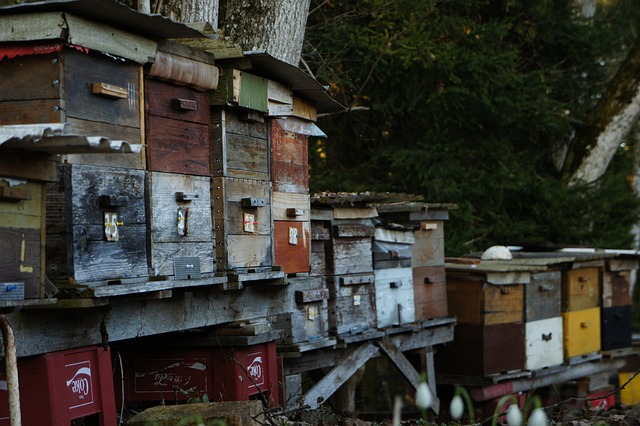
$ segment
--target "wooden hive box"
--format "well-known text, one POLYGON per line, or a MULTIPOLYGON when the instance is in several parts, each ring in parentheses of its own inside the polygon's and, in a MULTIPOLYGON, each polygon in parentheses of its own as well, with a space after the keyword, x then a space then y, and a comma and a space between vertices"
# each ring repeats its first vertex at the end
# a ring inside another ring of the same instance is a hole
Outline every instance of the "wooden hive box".
POLYGON ((271 171, 269 159, 270 151, 267 124, 263 117, 252 114, 250 110, 216 107, 212 107, 211 111, 212 155, 212 175, 216 177, 228 177, 250 179, 261 181, 271 181, 271 171))
POLYGON ((271 173, 274 191, 302 194, 308 194, 309 188, 308 165, 308 138, 305 134, 285 129, 283 125, 287 124, 292 121, 297 122, 303 121, 295 118, 280 119, 275 119, 271 120, 270 138, 271 142, 271 173))
POLYGON ((289 312, 278 316, 275 327, 283 332, 281 342, 288 345, 293 344, 314 342, 329 336, 328 309, 329 290, 326 285, 326 278, 319 277, 294 277, 288 279, 288 291, 294 297, 288 297, 289 312))
POLYGON ((0 258, 0 302, 4 300, 17 300, 39 298, 44 297, 44 285, 45 207, 45 183, 0 177, 0 250, 2 254, 0 258))
POLYGON ((600 351, 601 347, 601 311, 600 307, 596 307, 580 310, 562 312, 563 322, 563 336, 564 340, 563 344, 565 360, 600 351))
POLYGON ((524 294, 524 283, 498 284, 492 283, 482 274, 455 274, 447 271, 447 296, 450 315, 456 316, 459 324, 483 324, 487 325, 509 323, 523 322, 524 294))
POLYGON ((63 166, 60 184, 49 184, 47 191, 47 204, 52 207, 47 211, 47 227, 49 236, 46 247, 47 261, 47 276, 51 279, 60 282, 84 283, 96 286, 108 284, 123 283, 130 279, 140 280, 148 278, 145 195, 145 170, 125 169, 69 164, 63 166))
POLYGON ((506 323, 489 325, 463 324, 458 323, 455 328, 453 341, 443 346, 436 351, 435 363, 438 373, 461 374, 467 374, 479 376, 483 376, 524 369, 524 323, 506 323))
POLYGON ((343 222, 332 226, 332 236, 330 244, 329 257, 327 260, 328 272, 335 275, 365 273, 373 273, 372 246, 372 238, 374 234, 374 230, 373 226, 363 224, 355 222, 343 222))
POLYGON ((444 265, 445 259, 444 220, 426 220, 420 222, 419 228, 415 233, 415 242, 413 246, 414 253, 412 259, 412 265, 415 267, 440 266, 444 265))
POLYGON ((405 268, 393 268, 379 269, 374 271, 375 283, 375 295, 377 327, 383 328, 402 325, 415 322, 415 308, 413 284, 413 272, 411 267, 405 268))
POLYGON ((331 238, 330 231, 330 223, 325 221, 315 220, 310 220, 311 234, 310 267, 310 275, 319 276, 323 276, 327 274, 327 261, 326 250, 328 249, 331 238))
POLYGON ((562 276, 561 271, 550 271, 546 272, 540 272, 531 274, 531 280, 525 287, 525 321, 530 322, 561 316, 561 298, 562 276))
POLYGON ((631 284, 631 270, 622 270, 618 271, 606 271, 603 273, 602 294, 602 308, 609 308, 619 306, 631 305, 632 301, 630 292, 631 284))
POLYGON ((215 228, 216 254, 217 270, 232 270, 245 271, 265 267, 274 267, 272 239, 271 182, 265 181, 227 177, 214 177, 212 181, 212 198, 215 228))
POLYGON ((400 230, 377 227, 376 226, 372 245, 374 269, 397 268, 404 268, 411 267, 413 247, 415 240, 413 229, 400 230))
POLYGON ((302 194, 282 192, 273 192, 272 199, 273 234, 274 244, 274 264, 281 267, 286 274, 300 273, 308 273, 310 269, 311 235, 310 216, 310 200, 308 194, 302 194))
POLYGON ((210 176, 210 133, 209 129, 210 117, 209 95, 205 92, 200 92, 187 86, 146 78, 145 83, 145 126, 147 149, 147 161, 149 170, 193 175, 210 176))
POLYGON ((415 308, 416 321, 449 316, 446 281, 446 272, 444 266, 425 267, 413 267, 413 284, 415 308))
POLYGON ((197 278, 204 274, 212 274, 215 270, 214 249, 215 243, 211 211, 212 207, 210 197, 210 177, 158 172, 148 172, 148 191, 147 210, 149 215, 148 232, 150 243, 150 275, 172 277, 179 279, 197 278))
POLYGON ((75 134, 106 137, 115 140, 123 140, 136 144, 141 144, 141 65, 127 60, 120 60, 81 48, 68 47, 62 43, 47 43, 46 45, 33 47, 34 53, 3 60, 0 64, 0 114, 2 124, 68 123, 75 134))
POLYGON ((532 321, 525 322, 525 339, 526 343, 525 358, 525 369, 530 370, 536 370, 556 365, 561 365, 564 359, 563 354, 563 330, 562 317, 559 316, 532 321))
POLYGON ((602 350, 611 350, 624 348, 628 348, 632 346, 632 304, 602 308, 601 317, 601 338, 602 336, 601 347, 602 350))
POLYGON ((562 293, 562 311, 578 311, 600 306, 600 268, 596 267, 586 267, 567 270, 563 278, 562 293))
POLYGON ((330 296, 329 303, 329 321, 330 331, 337 335, 354 334, 362 333, 375 329, 376 323, 376 309, 373 272, 366 274, 353 274, 328 277, 327 282, 330 296))

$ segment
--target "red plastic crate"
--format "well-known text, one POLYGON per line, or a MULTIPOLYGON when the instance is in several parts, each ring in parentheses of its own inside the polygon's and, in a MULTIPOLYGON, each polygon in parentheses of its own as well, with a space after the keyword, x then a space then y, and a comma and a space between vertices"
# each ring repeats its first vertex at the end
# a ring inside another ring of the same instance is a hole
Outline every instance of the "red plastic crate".
MULTIPOLYGON (((124 351, 120 353, 123 365, 125 380, 125 389, 124 402, 173 400, 177 399, 182 401, 199 397, 206 393, 210 398, 212 391, 212 361, 211 350, 186 348, 172 350, 160 349, 137 351, 124 351)), ((122 400, 121 391, 117 388, 119 404, 122 400)), ((121 379, 118 372, 116 380, 121 379)))
POLYGON ((264 397, 270 406, 275 406, 279 405, 276 346, 275 341, 243 347, 227 348, 218 349, 213 352, 214 372, 214 401, 238 401, 264 397))
MULTIPOLYGON (((94 415, 98 418, 100 425, 113 425, 117 423, 111 364, 111 357, 108 350, 98 347, 86 347, 19 359, 18 366, 22 423, 28 425, 44 424, 53 426, 62 425, 68 426, 72 420, 94 415)), ((0 386, 0 425, 9 425, 8 393, 5 386, 0 386)), ((0 380, 6 383, 4 371, 0 380)))

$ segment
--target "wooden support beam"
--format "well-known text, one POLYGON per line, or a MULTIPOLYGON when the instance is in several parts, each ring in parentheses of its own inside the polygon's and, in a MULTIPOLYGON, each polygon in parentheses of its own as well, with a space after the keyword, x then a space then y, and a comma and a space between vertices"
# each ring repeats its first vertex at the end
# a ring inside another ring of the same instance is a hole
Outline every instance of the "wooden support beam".
POLYGON ((378 353, 379 349, 372 343, 365 343, 354 350, 347 356, 340 361, 334 368, 319 381, 304 395, 303 402, 312 409, 318 408, 319 404, 326 400, 356 372, 361 367, 370 359, 378 353))
MULTIPOLYGON (((381 340, 376 342, 387 356, 416 390, 421 380, 420 375, 399 349, 395 346, 387 342, 381 340)), ((434 369, 433 364, 433 358, 431 358, 431 365, 427 367, 429 377, 428 383, 434 397, 432 408, 435 413, 439 415, 440 402, 435 393, 435 381, 433 387, 430 382, 434 377, 433 373, 434 369)))

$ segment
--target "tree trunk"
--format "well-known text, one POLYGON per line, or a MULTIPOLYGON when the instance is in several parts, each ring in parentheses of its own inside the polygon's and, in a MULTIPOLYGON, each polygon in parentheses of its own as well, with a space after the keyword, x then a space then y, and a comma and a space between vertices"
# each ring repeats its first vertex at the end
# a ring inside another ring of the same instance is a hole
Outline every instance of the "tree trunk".
POLYGON ((575 0, 575 4, 581 16, 585 18, 592 18, 595 16, 597 4, 597 0, 575 0))
POLYGON ((177 7, 173 7, 169 16, 170 18, 179 22, 186 23, 205 22, 211 24, 213 28, 216 28, 218 24, 218 12, 219 0, 200 0, 196 1, 190 0, 175 0, 172 2, 176 4, 177 7))
POLYGON ((297 67, 300 60, 310 0, 220 0, 219 26, 224 29, 225 36, 229 37, 241 46, 244 51, 263 50, 276 58, 297 67))
POLYGON ((621 142, 629 133, 640 116, 640 40, 636 39, 616 75, 612 80, 612 84, 599 103, 587 119, 588 124, 578 130, 567 155, 563 169, 563 174, 570 184, 578 181, 593 182, 603 175, 621 142))

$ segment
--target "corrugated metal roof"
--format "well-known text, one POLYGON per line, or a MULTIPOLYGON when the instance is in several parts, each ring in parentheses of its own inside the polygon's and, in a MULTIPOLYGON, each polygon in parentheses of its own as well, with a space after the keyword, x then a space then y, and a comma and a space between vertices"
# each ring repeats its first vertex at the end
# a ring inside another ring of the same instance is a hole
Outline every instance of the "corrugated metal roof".
POLYGON ((6 148, 53 154, 103 153, 140 153, 143 145, 130 143, 122 140, 111 140, 103 136, 88 136, 70 133, 68 125, 64 123, 47 123, 45 124, 15 125, 0 126, 0 148, 6 148))
POLYGON ((322 85, 314 78, 297 67, 277 59, 264 51, 248 51, 243 54, 250 59, 252 66, 251 73, 265 78, 284 83, 291 87, 294 93, 298 94, 304 98, 315 102, 318 113, 336 112, 346 110, 346 108, 330 96, 322 85))
POLYGON ((112 26, 139 35, 156 38, 202 38, 207 37, 200 32, 185 25, 170 20, 169 18, 154 14, 143 14, 113 0, 51 0, 31 3, 26 3, 0 8, 0 15, 46 12, 66 12, 112 26))

